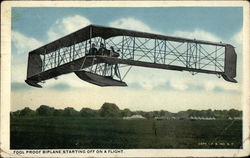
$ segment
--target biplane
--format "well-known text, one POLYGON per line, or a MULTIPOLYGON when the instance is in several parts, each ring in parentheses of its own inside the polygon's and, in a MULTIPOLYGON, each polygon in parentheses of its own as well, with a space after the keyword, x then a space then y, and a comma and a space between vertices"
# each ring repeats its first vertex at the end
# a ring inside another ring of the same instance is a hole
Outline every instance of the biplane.
POLYGON ((90 25, 34 50, 29 53, 28 60, 27 77, 25 82, 31 86, 40 87, 42 83, 49 79, 56 78, 61 75, 71 73, 75 73, 77 77, 87 82, 100 86, 128 86, 123 80, 133 65, 136 66, 169 70, 180 71, 187 71, 192 73, 193 75, 199 73, 213 74, 219 77, 221 76, 227 81, 236 83, 236 70, 237 56, 233 45, 217 42, 219 43, 200 40, 175 37, 151 33, 142 32, 123 29, 108 27, 94 25, 90 25), (127 71, 121 73, 120 68, 129 67, 127 71))

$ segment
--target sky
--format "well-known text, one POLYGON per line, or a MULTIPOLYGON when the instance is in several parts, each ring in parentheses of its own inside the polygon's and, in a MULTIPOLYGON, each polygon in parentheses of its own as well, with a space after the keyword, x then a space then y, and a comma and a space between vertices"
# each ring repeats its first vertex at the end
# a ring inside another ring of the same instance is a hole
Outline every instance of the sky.
POLYGON ((242 109, 241 98, 242 94, 241 90, 242 86, 242 38, 243 16, 241 7, 140 7, 126 8, 122 7, 76 8, 66 8, 21 7, 17 8, 12 8, 11 41, 11 84, 12 88, 11 99, 11 110, 13 111, 27 107, 35 109, 41 105, 48 105, 57 108, 74 107, 77 111, 84 107, 88 107, 94 109, 99 109, 104 102, 116 103, 120 109, 128 108, 132 110, 142 110, 146 111, 159 110, 167 110, 171 112, 176 112, 189 109, 242 109), (59 38, 84 27, 90 24, 94 24, 148 32, 155 32, 166 35, 205 40, 215 42, 229 43, 233 45, 237 53, 237 75, 236 79, 238 83, 230 83, 214 75, 204 74, 191 75, 189 72, 180 72, 156 69, 133 67, 124 80, 128 85, 128 87, 99 87, 80 80, 73 73, 61 76, 56 80, 52 79, 47 81, 41 89, 28 86, 24 81, 26 79, 28 52, 59 38))

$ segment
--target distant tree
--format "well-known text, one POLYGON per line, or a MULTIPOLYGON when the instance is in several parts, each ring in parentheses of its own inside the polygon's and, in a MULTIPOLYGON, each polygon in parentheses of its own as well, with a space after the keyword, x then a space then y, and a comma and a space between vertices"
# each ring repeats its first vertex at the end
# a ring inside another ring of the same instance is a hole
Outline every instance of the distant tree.
POLYGON ((139 114, 148 119, 151 119, 155 117, 158 117, 155 112, 149 111, 151 112, 142 112, 139 114))
POLYGON ((137 115, 141 115, 145 114, 145 112, 140 110, 139 111, 135 111, 134 114, 137 115))
POLYGON ((211 109, 207 109, 209 110, 206 110, 206 116, 209 117, 213 117, 214 115, 212 110, 211 109))
POLYGON ((21 110, 18 110, 14 112, 11 112, 11 116, 16 117, 20 116, 20 114, 21 110))
POLYGON ((161 110, 160 112, 160 116, 165 117, 173 117, 173 113, 167 111, 161 110))
POLYGON ((235 109, 230 109, 228 112, 228 116, 231 117, 241 117, 242 116, 240 111, 239 111, 235 109))
POLYGON ((131 109, 126 108, 125 109, 121 111, 121 116, 124 117, 128 117, 133 115, 133 112, 129 110, 131 109))
POLYGON ((229 116, 229 111, 227 110, 214 110, 213 113, 215 118, 218 119, 227 119, 229 116))
POLYGON ((199 117, 200 117, 200 112, 198 110, 194 110, 193 112, 194 116, 199 117))
POLYGON ((153 117, 160 117, 160 112, 158 111, 153 111, 153 117))
POLYGON ((82 108, 80 111, 80 116, 85 117, 94 117, 98 116, 98 115, 97 111, 89 108, 82 108))
POLYGON ((26 107, 20 111, 19 116, 34 116, 35 115, 35 111, 32 110, 28 107, 26 107))
POLYGON ((194 116, 197 116, 196 111, 196 110, 189 109, 188 111, 187 109, 188 117, 194 116))
POLYGON ((202 117, 206 117, 206 110, 201 110, 200 113, 201 118, 202 117))
POLYGON ((75 109, 71 107, 68 107, 64 109, 63 112, 63 116, 79 116, 79 112, 75 110, 75 109))
POLYGON ((54 112, 55 109, 46 105, 41 105, 36 111, 36 113, 40 116, 52 116, 54 112))
POLYGON ((122 116, 120 114, 120 110, 116 104, 110 103, 104 103, 99 111, 101 117, 118 117, 122 116))
POLYGON ((162 110, 160 110, 159 115, 159 117, 163 117, 166 116, 166 111, 162 110))
POLYGON ((61 109, 55 109, 53 113, 53 116, 63 116, 63 110, 61 109))
POLYGON ((176 113, 175 117, 184 118, 188 118, 189 115, 187 111, 178 111, 180 112, 176 113))

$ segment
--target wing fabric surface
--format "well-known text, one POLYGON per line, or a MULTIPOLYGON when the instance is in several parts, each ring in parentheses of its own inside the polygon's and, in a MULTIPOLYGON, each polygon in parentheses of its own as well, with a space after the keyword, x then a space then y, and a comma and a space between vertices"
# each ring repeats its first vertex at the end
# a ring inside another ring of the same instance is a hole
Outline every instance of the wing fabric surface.
POLYGON ((222 76, 224 79, 230 82, 236 82, 234 83, 238 82, 234 79, 236 76, 236 67, 237 59, 237 55, 233 46, 232 45, 228 45, 226 46, 225 57, 225 63, 224 67, 225 71, 222 76))

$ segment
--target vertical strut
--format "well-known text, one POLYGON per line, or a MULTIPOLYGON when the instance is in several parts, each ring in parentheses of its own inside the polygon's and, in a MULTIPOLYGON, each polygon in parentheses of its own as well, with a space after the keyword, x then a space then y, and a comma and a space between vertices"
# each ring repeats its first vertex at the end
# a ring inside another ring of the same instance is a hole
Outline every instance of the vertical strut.
POLYGON ((215 70, 216 72, 217 64, 217 44, 216 46, 215 50, 216 48, 215 53, 215 70))
POLYGON ((74 42, 73 49, 73 61, 75 58, 75 44, 74 42))
POLYGON ((122 57, 121 58, 123 59, 124 54, 123 50, 124 52, 123 48, 124 50, 124 36, 122 36, 122 49, 121 54, 122 52, 122 57))
POLYGON ((133 51, 132 58, 134 61, 134 57, 135 45, 135 36, 133 39, 133 49, 132 53, 133 51))
POLYGON ((55 68, 57 64, 56 61, 56 57, 57 51, 55 51, 54 54, 54 66, 55 68))
POLYGON ((70 54, 69 61, 72 61, 71 56, 72 50, 72 46, 70 46, 70 54))
MULTIPOLYGON (((85 56, 87 53, 87 47, 88 43, 86 39, 85 46, 85 56)), ((90 39, 89 43, 90 41, 90 45, 91 45, 91 39, 90 39)), ((91 47, 91 46, 90 46, 90 47, 91 47)))
POLYGON ((111 77, 113 77, 113 63, 111 66, 111 77))
POLYGON ((166 40, 164 40, 164 63, 165 65, 166 55, 166 40))
POLYGON ((195 61, 195 68, 197 68, 197 42, 196 44, 195 42, 196 46, 195 45, 196 50, 195 61))
MULTIPOLYGON (((43 65, 43 71, 45 71, 45 58, 46 54, 45 52, 44 56, 43 65)), ((45 51, 46 52, 46 49, 45 51)))
POLYGON ((187 50, 186 63, 186 67, 188 67, 188 63, 189 51, 189 43, 187 41, 187 50))
POLYGON ((198 45, 199 51, 199 63, 197 64, 199 64, 198 68, 200 69, 201 60, 200 56, 201 54, 200 50, 201 52, 200 47, 200 45, 198 45))
POLYGON ((154 52, 154 63, 156 63, 156 39, 155 39, 154 52))
POLYGON ((60 64, 60 48, 58 51, 58 62, 57 60, 58 63, 58 67, 60 64))

